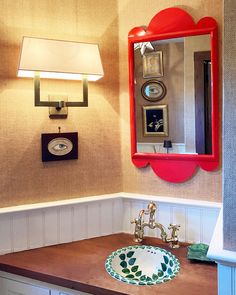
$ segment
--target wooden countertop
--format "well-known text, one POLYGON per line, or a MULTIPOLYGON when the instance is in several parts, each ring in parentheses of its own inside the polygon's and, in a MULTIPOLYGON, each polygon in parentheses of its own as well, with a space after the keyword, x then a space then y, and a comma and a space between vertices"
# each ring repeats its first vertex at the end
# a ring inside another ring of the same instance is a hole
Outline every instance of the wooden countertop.
POLYGON ((173 294, 178 295, 217 295, 217 268, 215 264, 211 264, 191 262, 187 259, 187 247, 185 244, 178 249, 171 249, 159 239, 153 238, 146 238, 143 243, 146 245, 160 246, 172 252, 179 259, 181 266, 179 274, 172 280, 162 284, 151 286, 135 286, 124 283, 114 279, 106 272, 104 264, 107 257, 114 251, 120 248, 135 244, 132 240, 133 236, 126 234, 116 234, 108 236, 96 238, 70 243, 52 246, 15 253, 8 254, 0 256, 0 270, 68 288, 98 295, 128 294, 137 295, 152 295, 156 294, 161 295, 173 294))

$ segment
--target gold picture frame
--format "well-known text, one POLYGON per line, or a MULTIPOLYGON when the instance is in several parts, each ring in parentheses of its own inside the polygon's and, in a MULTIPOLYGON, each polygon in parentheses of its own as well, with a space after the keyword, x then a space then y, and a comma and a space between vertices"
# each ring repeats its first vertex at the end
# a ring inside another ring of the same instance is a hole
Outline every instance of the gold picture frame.
POLYGON ((143 124, 144 136, 162 136, 167 137, 168 135, 168 109, 167 105, 158 105, 152 106, 154 105, 150 106, 143 106, 143 124))
POLYGON ((155 52, 150 52, 143 55, 143 78, 150 78, 161 77, 164 75, 163 66, 163 55, 162 51, 153 51, 155 52))

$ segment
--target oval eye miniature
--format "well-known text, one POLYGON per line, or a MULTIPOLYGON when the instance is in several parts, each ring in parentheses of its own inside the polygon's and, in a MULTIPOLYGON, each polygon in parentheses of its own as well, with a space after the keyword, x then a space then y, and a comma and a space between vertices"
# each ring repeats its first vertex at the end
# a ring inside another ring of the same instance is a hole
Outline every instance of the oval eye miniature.
POLYGON ((69 139, 65 138, 58 138, 51 140, 48 144, 48 151, 52 154, 57 156, 61 156, 66 155, 71 152, 71 151, 73 148, 73 144, 69 139))
POLYGON ((144 98, 149 101, 154 102, 159 101, 165 97, 167 90, 166 92, 166 88, 163 82, 156 80, 151 80, 144 83, 141 89, 141 92, 144 98))

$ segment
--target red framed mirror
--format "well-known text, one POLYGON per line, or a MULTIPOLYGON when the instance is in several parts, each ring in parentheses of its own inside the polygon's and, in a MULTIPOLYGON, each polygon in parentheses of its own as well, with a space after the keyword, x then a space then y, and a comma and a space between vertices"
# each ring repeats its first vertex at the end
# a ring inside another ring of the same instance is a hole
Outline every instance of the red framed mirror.
POLYGON ((212 17, 203 17, 197 24, 187 12, 179 8, 168 8, 161 11, 154 16, 147 27, 135 27, 128 34, 129 69, 130 112, 131 120, 131 154, 134 165, 140 168, 149 165, 159 177, 167 181, 176 183, 185 181, 192 177, 198 167, 207 171, 211 171, 217 169, 219 162, 218 123, 219 118, 218 111, 218 52, 217 23, 212 17))

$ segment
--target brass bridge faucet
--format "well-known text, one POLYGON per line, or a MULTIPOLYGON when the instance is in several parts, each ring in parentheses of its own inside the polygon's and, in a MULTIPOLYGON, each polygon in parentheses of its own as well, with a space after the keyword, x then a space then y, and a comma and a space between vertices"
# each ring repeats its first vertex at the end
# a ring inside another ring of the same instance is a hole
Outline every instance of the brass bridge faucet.
POLYGON ((174 224, 170 224, 168 228, 170 231, 171 229, 171 234, 169 238, 168 238, 165 227, 160 223, 157 223, 154 216, 157 208, 156 204, 154 202, 150 202, 146 210, 141 210, 137 219, 133 219, 135 220, 130 223, 135 224, 134 239, 135 242, 142 242, 144 234, 144 229, 145 227, 149 227, 151 229, 156 229, 156 228, 160 229, 162 241, 168 243, 171 248, 179 248, 179 243, 177 231, 179 230, 180 226, 181 225, 174 224), (144 221, 144 215, 149 215, 149 221, 147 222, 144 221))

